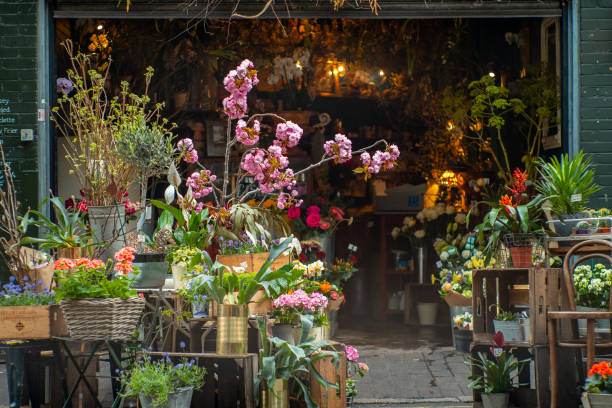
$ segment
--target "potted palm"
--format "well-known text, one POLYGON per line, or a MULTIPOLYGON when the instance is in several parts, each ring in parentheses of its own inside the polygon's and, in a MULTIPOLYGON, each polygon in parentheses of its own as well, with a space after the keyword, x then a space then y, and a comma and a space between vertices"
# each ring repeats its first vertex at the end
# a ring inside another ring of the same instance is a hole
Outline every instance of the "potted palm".
POLYGON ((541 177, 541 181, 537 183, 537 191, 549 201, 551 210, 556 216, 552 223, 556 233, 562 236, 569 236, 572 232, 572 228, 579 219, 584 217, 583 212, 590 196, 601 189, 595 182, 594 178, 595 174, 590 165, 591 159, 581 151, 570 160, 568 154, 561 155, 560 160, 553 156, 548 162, 540 159, 538 163, 538 171, 541 177))
POLYGON ((231 269, 217 261, 213 262, 207 252, 202 252, 202 259, 208 274, 200 274, 191 279, 188 286, 194 290, 203 290, 207 297, 217 302, 217 337, 216 350, 218 354, 239 354, 247 352, 247 332, 248 304, 259 290, 263 288, 269 296, 275 293, 280 293, 282 289, 289 282, 296 280, 301 274, 300 270, 295 270, 293 264, 289 263, 276 270, 270 268, 271 264, 282 254, 291 250, 290 246, 293 241, 293 237, 288 237, 277 245, 272 245, 268 259, 256 274, 245 273, 244 267, 235 267, 231 269))
POLYGON ((492 358, 479 351, 477 358, 469 357, 465 364, 471 365, 481 372, 468 377, 472 382, 468 384, 469 389, 482 390, 481 396, 484 408, 507 408, 509 404, 509 397, 511 392, 519 385, 514 381, 518 377, 524 366, 529 360, 518 360, 504 348, 504 337, 502 333, 498 332, 494 338, 494 346, 491 350, 492 354, 492 358))
POLYGON ((185 360, 178 364, 174 364, 169 357, 153 361, 150 356, 144 356, 144 358, 135 363, 129 371, 121 372, 120 377, 126 391, 122 396, 138 396, 143 408, 188 408, 191 402, 193 391, 202 387, 206 373, 206 368, 198 366, 194 360, 189 361, 185 360))
POLYGON ((267 335, 265 321, 261 319, 258 320, 258 328, 260 333, 262 348, 259 353, 260 361, 260 370, 255 379, 255 394, 256 402, 261 404, 262 408, 289 408, 289 382, 293 381, 298 385, 300 393, 308 408, 319 407, 313 400, 309 389, 299 376, 302 372, 306 373, 310 372, 312 378, 326 389, 330 387, 337 388, 336 384, 328 382, 315 368, 314 363, 325 358, 331 358, 334 365, 338 368, 339 358, 337 352, 320 350, 330 344, 325 341, 312 343, 312 337, 308 337, 312 324, 313 316, 301 315, 300 319, 302 328, 300 341, 295 345, 285 340, 267 335))

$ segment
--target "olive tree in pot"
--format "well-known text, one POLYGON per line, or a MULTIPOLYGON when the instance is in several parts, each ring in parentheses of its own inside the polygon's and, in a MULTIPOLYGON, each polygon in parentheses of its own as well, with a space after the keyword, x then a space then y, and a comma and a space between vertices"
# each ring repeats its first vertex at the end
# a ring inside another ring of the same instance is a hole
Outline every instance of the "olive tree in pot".
POLYGON ((601 189, 594 181, 595 174, 590 165, 591 159, 581 151, 570 160, 567 154, 562 155, 560 160, 553 156, 548 162, 540 159, 538 163, 538 171, 541 177, 541 181, 537 183, 537 190, 550 204, 550 209, 557 218, 552 220, 556 233, 562 236, 567 236, 572 233, 572 229, 577 221, 567 221, 584 218, 583 212, 590 196, 601 189))
POLYGON ((510 353, 508 349, 504 347, 504 335, 499 331, 494 338, 494 347, 491 348, 492 358, 479 351, 477 358, 469 357, 466 363, 476 368, 480 372, 469 377, 472 382, 468 384, 468 387, 475 390, 483 390, 481 395, 484 408, 508 408, 510 393, 519 385, 517 379, 525 364, 529 362, 528 359, 520 361, 510 353))

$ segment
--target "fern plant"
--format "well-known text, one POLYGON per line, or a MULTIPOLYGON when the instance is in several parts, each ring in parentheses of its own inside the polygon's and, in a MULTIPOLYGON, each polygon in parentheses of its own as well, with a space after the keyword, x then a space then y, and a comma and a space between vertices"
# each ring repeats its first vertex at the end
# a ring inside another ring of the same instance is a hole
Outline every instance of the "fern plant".
POLYGON ((551 209, 560 219, 564 215, 577 214, 584 210, 589 197, 601 189, 595 182, 594 177, 595 173, 591 168, 591 159, 581 151, 570 160, 567 154, 562 155, 560 160, 553 156, 548 162, 540 159, 538 165, 538 171, 541 177, 541 181, 537 185, 538 192, 544 196, 551 204, 551 209))

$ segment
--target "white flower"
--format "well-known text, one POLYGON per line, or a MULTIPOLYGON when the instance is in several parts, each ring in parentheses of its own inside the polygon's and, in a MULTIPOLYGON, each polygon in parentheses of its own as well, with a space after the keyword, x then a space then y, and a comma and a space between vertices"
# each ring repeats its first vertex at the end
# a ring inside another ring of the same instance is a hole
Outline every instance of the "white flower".
POLYGON ((442 251, 444 252, 441 252, 440 256, 440 260, 444 262, 448 260, 449 255, 446 251, 442 251))
POLYGON ((319 277, 322 273, 324 269, 324 265, 322 261, 319 260, 307 265, 307 274, 309 278, 319 277))
POLYGON ((480 257, 483 255, 482 251, 478 250, 476 250, 474 255, 479 258, 480 257))
POLYGON ((462 253, 462 257, 465 259, 469 259, 471 256, 471 251, 469 250, 463 250, 462 253))
POLYGON ((455 217, 455 222, 462 225, 466 223, 466 214, 464 213, 457 213, 457 214, 455 217))
POLYGON ((241 266, 233 266, 234 273, 238 274, 242 274, 246 272, 246 269, 248 266, 247 262, 243 262, 239 265, 241 266))
MULTIPOLYGON (((300 241, 296 238, 294 237, 290 243, 287 249, 283 254, 285 256, 290 255, 294 250, 298 256, 301 252, 301 246, 300 241)), ((281 242, 285 242, 283 241, 288 237, 283 237, 282 239, 281 237, 281 242)))
POLYGON ((175 189, 173 185, 169 185, 166 189, 164 193, 164 197, 167 204, 171 204, 174 201, 175 197, 175 189))
POLYGON ((447 215, 451 215, 455 213, 455 211, 456 211, 454 206, 447 206, 446 209, 446 213, 447 215))
POLYGON ((410 216, 406 217, 405 217, 403 221, 403 224, 408 226, 409 227, 413 227, 416 223, 416 221, 414 217, 410 216))
POLYGON ((393 238, 393 239, 397 239, 401 231, 399 227, 395 227, 394 229, 393 227, 391 234, 393 238))
POLYGON ((423 222, 425 218, 424 214, 424 210, 420 211, 416 216, 417 220, 420 220, 418 221, 423 222))
POLYGON ((421 230, 423 229, 415 231, 414 235, 417 239, 421 239, 425 237, 425 230, 421 230))

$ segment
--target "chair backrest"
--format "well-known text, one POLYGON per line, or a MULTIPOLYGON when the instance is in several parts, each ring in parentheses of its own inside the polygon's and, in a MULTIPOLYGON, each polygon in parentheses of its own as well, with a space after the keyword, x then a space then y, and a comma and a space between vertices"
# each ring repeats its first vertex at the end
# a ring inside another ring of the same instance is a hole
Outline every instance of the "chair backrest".
MULTIPOLYGON (((585 255, 579 258, 573 263, 571 267, 569 266, 571 257, 582 248, 586 246, 600 245, 609 247, 612 251, 612 242, 605 240, 586 240, 575 245, 566 253, 563 265, 563 272, 564 282, 568 293, 570 310, 576 310, 576 305, 575 301, 576 297, 576 292, 573 279, 575 268, 588 259, 601 258, 606 259, 612 266, 612 255, 601 253, 593 253, 585 255)), ((612 287, 611 290, 610 305, 610 310, 612 310, 612 287)))

